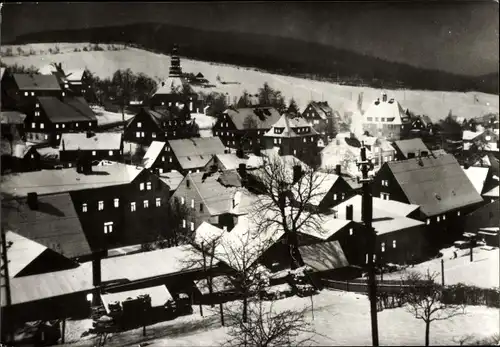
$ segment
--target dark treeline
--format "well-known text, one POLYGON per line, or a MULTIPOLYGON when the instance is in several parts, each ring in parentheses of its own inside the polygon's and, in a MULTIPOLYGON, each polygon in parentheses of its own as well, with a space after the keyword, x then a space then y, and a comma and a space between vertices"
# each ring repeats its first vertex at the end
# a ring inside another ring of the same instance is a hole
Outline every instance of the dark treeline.
POLYGON ((67 42, 124 43, 147 49, 155 52, 169 54, 173 43, 180 43, 180 55, 196 59, 259 68, 270 72, 325 80, 354 85, 363 85, 375 87, 465 91, 474 90, 498 94, 498 73, 477 77, 462 76, 441 71, 423 69, 399 63, 390 62, 380 59, 315 43, 264 35, 208 31, 162 24, 145 23, 132 25, 76 30, 52 31, 25 35, 17 38, 14 43, 18 44, 38 42, 67 42))

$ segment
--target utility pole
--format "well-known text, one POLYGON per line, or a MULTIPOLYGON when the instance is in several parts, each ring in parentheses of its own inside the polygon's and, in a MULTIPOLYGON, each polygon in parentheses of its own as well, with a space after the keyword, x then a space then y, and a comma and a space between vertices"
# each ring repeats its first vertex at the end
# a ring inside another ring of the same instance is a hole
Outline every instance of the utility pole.
POLYGON ((376 239, 376 233, 372 226, 373 208, 373 199, 371 195, 371 189, 370 185, 372 180, 368 177, 368 172, 374 168, 372 161, 367 159, 366 154, 366 148, 363 141, 362 143, 361 150, 361 161, 357 163, 359 168, 362 173, 362 178, 357 181, 363 185, 362 189, 363 193, 362 200, 362 219, 367 231, 368 249, 368 259, 369 285, 370 312, 371 316, 372 336, 372 346, 379 346, 377 315, 377 299, 376 295, 377 291, 375 273, 375 260, 374 262, 376 239))
MULTIPOLYGON (((10 277, 9 272, 7 251, 8 247, 6 239, 6 234, 2 227, 1 234, 1 256, 3 265, 2 269, 1 274, 4 278, 4 282, 6 301, 6 305, 2 309, 2 314, 5 319, 6 316, 7 309, 12 305, 11 298, 10 277)), ((5 335, 1 334, 6 337, 6 342, 11 343, 11 337, 10 326, 7 325, 5 335)))

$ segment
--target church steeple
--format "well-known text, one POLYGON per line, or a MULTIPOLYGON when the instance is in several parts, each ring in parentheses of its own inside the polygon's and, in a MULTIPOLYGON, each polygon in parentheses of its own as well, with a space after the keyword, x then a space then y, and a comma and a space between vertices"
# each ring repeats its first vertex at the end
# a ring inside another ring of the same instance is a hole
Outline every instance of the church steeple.
POLYGON ((171 65, 169 71, 169 77, 182 77, 182 71, 180 63, 180 59, 178 55, 178 45, 174 44, 171 55, 171 65))

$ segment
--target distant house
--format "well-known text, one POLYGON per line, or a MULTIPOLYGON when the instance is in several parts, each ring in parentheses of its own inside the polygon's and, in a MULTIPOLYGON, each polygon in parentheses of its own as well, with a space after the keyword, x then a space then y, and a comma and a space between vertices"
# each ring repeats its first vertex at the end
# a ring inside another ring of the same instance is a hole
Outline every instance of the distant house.
MULTIPOLYGON (((29 226, 22 217, 18 218, 18 227, 26 228, 27 232, 38 232, 38 223, 46 223, 39 211, 43 211, 52 218, 64 221, 64 210, 70 209, 74 223, 81 225, 86 239, 93 253, 105 252, 116 247, 136 245, 154 241, 160 236, 167 239, 172 237, 165 223, 165 207, 169 200, 169 187, 156 176, 143 168, 119 163, 109 165, 80 167, 57 170, 47 170, 3 176, 2 193, 14 200, 27 198, 30 202, 34 218, 29 226), (64 204, 52 207, 43 202, 55 195, 65 196, 64 204)), ((76 230, 74 226, 65 224, 69 228, 68 232, 61 230, 61 237, 67 237, 67 247, 71 247, 74 242, 67 234, 76 230)), ((49 223, 45 232, 53 233, 52 227, 49 223)), ((9 212, 16 216, 17 212, 13 210, 9 212)), ((2 210, 2 219, 7 212, 2 210)))
POLYGON ((60 87, 58 79, 55 75, 25 74, 13 73, 15 74, 9 74, 2 79, 2 87, 5 91, 2 102, 2 108, 19 111, 27 114, 34 111, 34 108, 38 97, 51 97, 60 98, 65 96, 64 92, 60 87))
POLYGON ((136 143, 144 145, 149 145, 153 141, 165 141, 166 139, 187 138, 193 136, 191 121, 181 116, 179 110, 175 111, 173 106, 168 109, 154 110, 143 106, 136 115, 127 122, 124 134, 124 140, 130 142, 136 143))
POLYGON ((430 149, 426 146, 422 140, 417 138, 413 138, 415 139, 398 140, 393 143, 393 146, 396 151, 396 160, 404 160, 422 156, 423 157, 430 155, 431 153, 430 149))
POLYGON ((422 116, 418 116, 413 119, 411 125, 411 132, 420 133, 428 131, 432 128, 432 122, 431 120, 428 116, 424 115, 422 116))
POLYGON ((396 151, 389 141, 377 139, 371 150, 373 154, 373 161, 376 166, 379 167, 384 163, 396 160, 396 151))
POLYGON ((372 194, 386 200, 392 200, 421 206, 418 218, 426 223, 428 227, 436 231, 435 236, 450 240, 454 238, 454 233, 459 232, 461 217, 482 202, 483 200, 453 155, 448 154, 436 157, 429 156, 385 163, 375 177, 372 188, 372 194))
MULTIPOLYGON (((292 188, 292 192, 297 195, 306 194, 311 193, 312 197, 308 199, 311 206, 309 206, 315 210, 324 211, 329 209, 340 203, 353 195, 353 191, 350 185, 339 175, 332 173, 327 173, 319 171, 313 173, 304 175, 292 188)), ((300 196, 297 196, 296 199, 300 200, 305 198, 300 196)))
POLYGON ((104 159, 112 161, 119 161, 122 159, 123 149, 122 133, 96 133, 88 132, 86 133, 67 133, 62 135, 59 147, 59 157, 61 162, 68 163, 76 163, 81 159, 93 161, 100 161, 104 159))
POLYGON ((12 244, 7 250, 9 277, 16 278, 38 274, 69 269, 79 266, 76 262, 40 243, 29 239, 21 235, 8 230, 5 234, 7 244, 12 244))
POLYGON ((477 234, 481 238, 489 239, 493 237, 496 238, 494 245, 498 246, 498 235, 500 223, 500 204, 499 200, 496 200, 480 207, 466 215, 464 225, 464 232, 477 234))
POLYGON ((330 107, 326 101, 322 102, 316 101, 311 101, 306 107, 302 113, 302 117, 313 126, 314 130, 319 134, 323 136, 327 136, 331 138, 335 137, 339 130, 338 128, 340 119, 340 115, 330 107))
POLYGON ((19 141, 12 142, 2 141, 1 146, 1 167, 2 173, 36 171, 41 169, 41 158, 35 147, 19 141))
POLYGON ((15 111, 1 111, 1 137, 10 140, 21 140, 24 136, 24 123, 27 116, 21 112, 15 111))
POLYGON ((79 132, 97 129, 97 119, 93 111, 83 97, 67 97, 63 98, 51 97, 37 97, 33 112, 27 114, 25 121, 26 140, 32 142, 45 142, 54 145, 59 145, 62 133, 79 132))
POLYGON ((155 160, 155 166, 161 165, 166 173, 171 170, 176 170, 183 174, 198 172, 204 170, 210 162, 213 162, 213 156, 219 154, 225 154, 225 149, 221 141, 218 137, 210 137, 208 138, 196 138, 168 140, 164 148, 164 152, 160 159, 155 160), (158 160, 162 160, 160 164, 158 164, 158 160))
POLYGON ((66 71, 66 79, 68 86, 66 87, 70 93, 74 95, 87 97, 87 94, 91 92, 91 87, 87 70, 81 69, 71 69, 66 71))
POLYGON ((271 129, 264 134, 264 148, 268 149, 277 148, 280 155, 292 155, 312 166, 317 163, 318 147, 319 134, 302 118, 298 117, 292 118, 284 113, 277 122, 272 125, 271 129))
POLYGON ((230 212, 234 205, 234 195, 241 186, 241 180, 239 175, 234 169, 229 171, 210 173, 188 173, 180 184, 170 199, 176 200, 187 208, 189 212, 187 218, 182 221, 182 228, 189 232, 194 232, 203 222, 207 222, 222 229, 231 230, 234 226, 233 217, 230 212))
POLYGON ((488 129, 479 132, 463 131, 463 142, 464 150, 474 150, 481 153, 488 153, 486 152, 499 153, 499 135, 495 133, 492 129, 488 129))
POLYGON ((275 108, 269 107, 257 107, 253 108, 231 108, 226 110, 213 126, 213 132, 214 136, 218 136, 226 147, 237 149, 241 149, 245 151, 256 151, 263 147, 263 136, 280 118, 280 114, 275 108))
POLYGON ((166 81, 162 82, 159 88, 154 93, 151 98, 150 103, 151 106, 154 110, 158 107, 169 107, 174 106, 187 105, 191 113, 201 113, 203 108, 201 100, 198 99, 198 95, 196 93, 190 94, 186 94, 182 93, 183 87, 186 82, 180 77, 169 77, 166 81))
POLYGON ((382 93, 382 100, 379 98, 370 104, 363 115, 362 123, 363 127, 363 131, 367 132, 371 135, 391 141, 399 140, 405 133, 409 131, 411 126, 410 122, 410 118, 405 112, 402 106, 395 100, 393 98, 389 99, 386 93, 382 93))
MULTIPOLYGON (((321 168, 326 169, 335 169, 340 164, 343 173, 353 177, 359 175, 359 171, 355 161, 360 161, 360 155, 361 153, 359 140, 347 137, 345 138, 336 138, 331 142, 320 152, 321 160, 321 168)), ((366 150, 367 158, 374 158, 374 154, 370 151, 366 150)))

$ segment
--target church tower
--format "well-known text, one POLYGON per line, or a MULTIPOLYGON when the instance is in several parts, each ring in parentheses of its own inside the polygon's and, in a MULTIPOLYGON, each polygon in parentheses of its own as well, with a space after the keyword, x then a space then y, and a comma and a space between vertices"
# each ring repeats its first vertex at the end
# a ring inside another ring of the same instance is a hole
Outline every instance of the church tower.
POLYGON ((174 44, 171 55, 171 65, 169 71, 169 77, 182 77, 182 71, 180 63, 180 59, 178 55, 178 45, 174 44))

